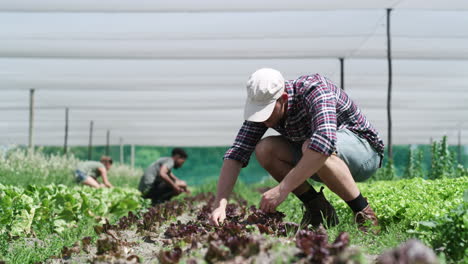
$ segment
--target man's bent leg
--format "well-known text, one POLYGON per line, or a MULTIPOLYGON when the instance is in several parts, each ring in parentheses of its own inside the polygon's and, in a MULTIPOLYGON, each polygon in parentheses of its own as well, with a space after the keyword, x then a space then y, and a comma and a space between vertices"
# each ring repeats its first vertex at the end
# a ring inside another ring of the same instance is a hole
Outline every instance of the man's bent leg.
MULTIPOLYGON (((320 178, 327 186, 331 190, 346 202, 353 211, 355 215, 355 220, 358 224, 359 228, 364 231, 368 229, 365 225, 368 220, 376 227, 378 224, 377 217, 369 205, 366 199, 362 196, 352 175, 346 163, 342 159, 335 155, 331 155, 326 161, 323 167, 317 172, 320 178)), ((378 233, 377 228, 374 233, 378 233)), ((307 141, 303 144, 307 144, 307 141)))
POLYGON ((162 203, 169 200, 176 195, 172 188, 168 184, 164 183, 160 182, 162 183, 158 183, 151 188, 144 196, 144 198, 150 199, 152 200, 152 204, 153 206, 157 204, 162 203))
POLYGON ((348 167, 339 157, 335 155, 331 155, 326 161, 323 167, 317 173, 325 185, 336 194, 345 201, 349 201, 355 199, 360 193, 358 188, 354 180, 348 167))
POLYGON ((83 182, 82 180, 82 184, 95 188, 100 188, 100 184, 93 178, 88 176, 83 182))
MULTIPOLYGON (((295 165, 298 157, 295 157, 294 149, 291 142, 280 136, 272 136, 264 139, 257 144, 256 151, 257 161, 280 183, 284 178, 295 165)), ((306 181, 293 190, 293 193, 304 203, 306 210, 301 221, 301 227, 304 228, 310 224, 317 228, 320 224, 325 223, 329 226, 332 226, 338 224, 338 218, 334 208, 326 199, 322 192, 317 193, 311 185, 306 181)), ((299 153, 300 151, 300 144, 299 146, 299 153)))
MULTIPOLYGON (((263 168, 267 170, 270 174, 277 182, 281 182, 284 178, 295 165, 294 162, 294 154, 291 150, 290 142, 281 136, 271 136, 263 139, 258 143, 255 149, 255 153, 258 161, 263 168)), ((312 187, 308 182, 304 182, 296 188, 293 192, 296 196, 299 196, 311 189, 312 187)))

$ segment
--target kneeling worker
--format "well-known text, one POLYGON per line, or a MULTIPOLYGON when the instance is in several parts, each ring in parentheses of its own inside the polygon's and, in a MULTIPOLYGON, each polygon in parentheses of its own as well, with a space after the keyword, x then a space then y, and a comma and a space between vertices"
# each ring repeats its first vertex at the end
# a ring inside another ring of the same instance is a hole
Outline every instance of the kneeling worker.
POLYGON ((182 167, 188 156, 184 150, 180 148, 176 148, 172 150, 172 157, 162 157, 150 165, 146 170, 140 181, 139 188, 145 198, 151 199, 153 205, 167 201, 183 192, 189 193, 186 182, 177 178, 172 172, 173 168, 177 169, 182 167))
POLYGON ((77 182, 95 188, 106 187, 110 188, 114 186, 108 181, 107 173, 111 167, 113 162, 111 158, 107 156, 101 156, 100 162, 94 161, 86 161, 78 163, 77 168, 75 171, 75 178, 77 182), (102 177, 103 184, 100 184, 97 180, 98 177, 102 177))

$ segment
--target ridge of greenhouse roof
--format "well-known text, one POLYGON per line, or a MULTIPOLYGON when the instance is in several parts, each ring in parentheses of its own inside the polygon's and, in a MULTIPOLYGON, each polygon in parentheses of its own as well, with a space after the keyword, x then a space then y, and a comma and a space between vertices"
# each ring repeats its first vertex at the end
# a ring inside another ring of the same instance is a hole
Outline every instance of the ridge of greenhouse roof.
POLYGON ((30 0, 17 0, 15 1, 0 1, 0 12, 146 12, 162 13, 185 12, 262 12, 295 11, 333 10, 342 9, 384 9, 388 8, 409 9, 464 11, 468 10, 468 2, 463 0, 452 0, 448 1, 432 0, 415 0, 411 1, 407 0, 364 0, 354 1, 340 0, 318 1, 295 0, 285 1, 272 1, 262 0, 250 1, 246 0, 230 1, 226 1, 204 0, 200 1, 182 0, 177 1, 165 0, 160 1, 144 0, 132 1, 134 0, 118 0, 110 2, 89 0, 71 1, 47 0, 42 1, 30 0))

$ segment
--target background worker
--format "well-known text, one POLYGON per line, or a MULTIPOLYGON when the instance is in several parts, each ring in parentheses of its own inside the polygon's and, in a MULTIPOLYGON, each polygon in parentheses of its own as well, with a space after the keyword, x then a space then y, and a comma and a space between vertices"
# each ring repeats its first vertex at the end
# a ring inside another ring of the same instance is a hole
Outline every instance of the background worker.
POLYGON ((109 182, 107 173, 110 169, 113 162, 111 158, 107 156, 101 156, 100 162, 94 161, 89 161, 79 162, 75 171, 75 180, 79 183, 95 188, 106 187, 110 188, 114 186, 109 182), (100 184, 97 179, 100 177, 102 177, 103 184, 100 184))
POLYGON ((145 198, 151 199, 153 205, 167 201, 183 192, 189 193, 186 182, 177 178, 172 172, 172 169, 177 169, 182 167, 188 156, 186 152, 181 148, 174 148, 171 157, 162 157, 150 165, 145 171, 140 181, 139 188, 145 198))

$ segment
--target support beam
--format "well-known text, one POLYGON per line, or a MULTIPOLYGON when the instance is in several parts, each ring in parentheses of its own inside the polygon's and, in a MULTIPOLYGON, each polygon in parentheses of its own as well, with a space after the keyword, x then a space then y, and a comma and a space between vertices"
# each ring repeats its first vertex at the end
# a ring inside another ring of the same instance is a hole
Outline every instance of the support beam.
POLYGON ((131 146, 131 167, 134 168, 135 164, 135 146, 133 143, 131 146))
POLYGON ((463 165, 462 146, 461 131, 462 127, 461 122, 458 127, 458 163, 463 165))
POLYGON ((109 156, 110 154, 110 130, 107 130, 106 139, 106 156, 109 156))
POLYGON ((340 77, 341 89, 345 90, 344 77, 344 58, 339 58, 340 62, 340 77))
POLYGON ((124 164, 124 150, 123 139, 121 136, 119 141, 120 145, 120 164, 124 164))
POLYGON ((391 22, 390 18, 392 9, 387 9, 387 49, 388 71, 388 80, 387 103, 387 108, 388 130, 388 157, 389 159, 393 159, 392 134, 392 121, 391 110, 392 76, 392 68, 391 39, 391 35, 390 28, 391 22))
POLYGON ((64 154, 67 154, 68 152, 68 139, 69 121, 69 110, 68 106, 65 110, 65 128, 64 145, 64 154))
POLYGON ((30 93, 29 112, 29 134, 28 143, 29 151, 32 152, 34 151, 34 140, 33 142, 34 134, 34 97, 35 89, 30 89, 30 93))
POLYGON ((93 128, 94 122, 92 121, 90 121, 89 139, 88 152, 88 160, 91 160, 92 158, 92 144, 93 132, 93 128))

